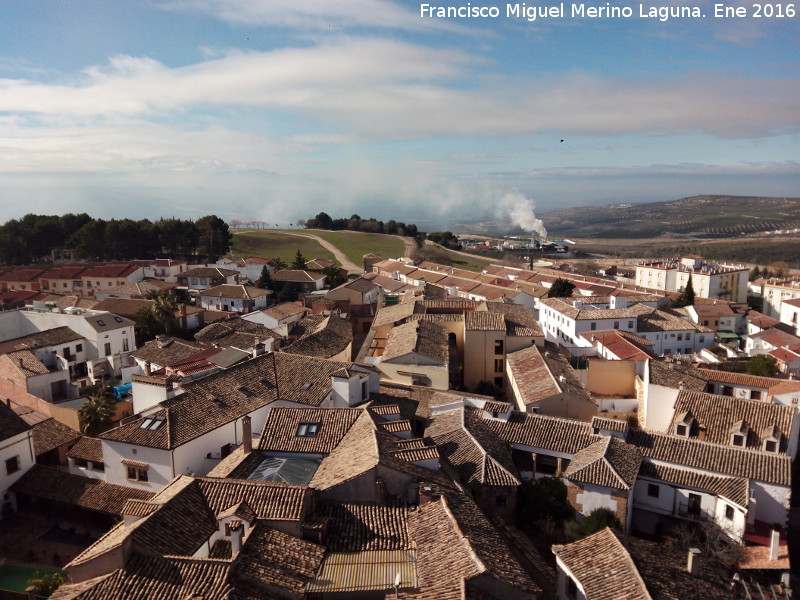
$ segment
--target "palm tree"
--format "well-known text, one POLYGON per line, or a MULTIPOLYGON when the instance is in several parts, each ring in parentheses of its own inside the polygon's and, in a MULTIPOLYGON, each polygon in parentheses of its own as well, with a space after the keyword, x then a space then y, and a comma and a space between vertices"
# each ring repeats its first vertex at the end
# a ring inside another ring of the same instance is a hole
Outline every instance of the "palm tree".
POLYGON ((271 259, 275 268, 276 271, 279 271, 288 268, 288 264, 285 261, 278 257, 274 257, 276 258, 271 259))
POLYGON ((177 303, 171 295, 163 291, 155 290, 147 294, 147 298, 154 302, 150 308, 153 318, 163 327, 164 331, 168 334, 172 331, 174 324, 178 307, 177 303))
POLYGON ((116 401, 108 394, 107 389, 101 389, 92 394, 78 411, 78 415, 81 433, 88 436, 95 436, 110 427, 114 415, 116 411, 116 401))

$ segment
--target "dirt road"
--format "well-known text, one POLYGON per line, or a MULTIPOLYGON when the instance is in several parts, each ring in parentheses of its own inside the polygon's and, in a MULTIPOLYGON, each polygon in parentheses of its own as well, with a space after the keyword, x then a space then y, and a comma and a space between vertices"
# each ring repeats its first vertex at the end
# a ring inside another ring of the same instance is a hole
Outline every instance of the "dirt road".
POLYGON ((322 238, 316 235, 308 233, 298 233, 280 232, 284 235, 288 235, 313 239, 322 246, 333 254, 342 267, 350 273, 360 274, 364 272, 363 267, 354 263, 334 245, 322 238))

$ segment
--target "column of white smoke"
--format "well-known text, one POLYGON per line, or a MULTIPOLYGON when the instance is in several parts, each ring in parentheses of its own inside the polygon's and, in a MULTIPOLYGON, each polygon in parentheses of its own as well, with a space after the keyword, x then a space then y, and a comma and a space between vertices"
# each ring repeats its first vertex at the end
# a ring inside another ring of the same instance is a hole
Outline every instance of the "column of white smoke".
POLYGON ((531 232, 536 232, 543 238, 547 238, 547 231, 541 219, 536 218, 534 211, 534 202, 518 192, 512 192, 504 195, 500 201, 499 207, 503 214, 508 216, 514 223, 526 231, 531 232))

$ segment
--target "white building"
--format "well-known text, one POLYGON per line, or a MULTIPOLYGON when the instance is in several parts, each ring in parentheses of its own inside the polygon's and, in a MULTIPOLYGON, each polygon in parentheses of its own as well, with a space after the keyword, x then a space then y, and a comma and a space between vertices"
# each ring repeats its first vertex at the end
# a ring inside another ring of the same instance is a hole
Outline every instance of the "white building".
POLYGON ((644 263, 637 266, 635 281, 638 286, 670 292, 679 292, 683 290, 691 277, 695 295, 702 298, 711 298, 737 302, 746 302, 748 289, 749 269, 743 266, 704 263, 702 257, 695 255, 688 255, 679 260, 673 259, 644 263))
POLYGON ((35 457, 31 427, 8 406, 0 402, 0 519, 8 517, 16 508, 16 501, 13 494, 8 491, 11 486, 15 482, 35 464, 35 457))
POLYGON ((266 307, 271 291, 251 286, 224 284, 210 288, 199 293, 200 304, 202 308, 209 310, 229 311, 243 313, 249 313, 266 307))
POLYGON ((774 318, 779 318, 782 313, 782 304, 786 301, 800 298, 800 278, 796 276, 789 278, 774 278, 764 281, 763 302, 762 312, 767 315, 774 318))

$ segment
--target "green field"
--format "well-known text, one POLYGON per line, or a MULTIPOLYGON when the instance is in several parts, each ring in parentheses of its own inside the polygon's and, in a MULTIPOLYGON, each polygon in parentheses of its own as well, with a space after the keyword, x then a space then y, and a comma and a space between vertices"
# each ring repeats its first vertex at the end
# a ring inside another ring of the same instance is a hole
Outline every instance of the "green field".
POLYGON ((480 272, 492 263, 498 263, 502 261, 502 258, 491 258, 483 259, 479 256, 469 257, 462 254, 459 254, 446 250, 452 261, 452 267, 473 271, 480 272))
POLYGON ((394 236, 380 234, 349 231, 336 231, 308 230, 308 232, 326 240, 334 245, 357 265, 363 264, 363 254, 374 253, 386 259, 402 257, 404 253, 404 243, 394 236))
POLYGON ((286 235, 290 232, 284 232, 280 230, 235 230, 231 254, 235 256, 251 256, 263 258, 279 258, 289 264, 293 261, 298 248, 306 259, 321 258, 335 260, 333 255, 314 240, 302 237, 286 235))

